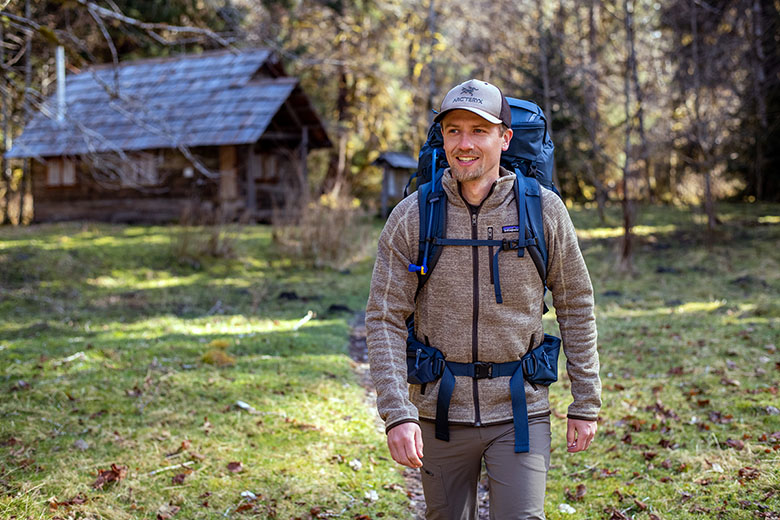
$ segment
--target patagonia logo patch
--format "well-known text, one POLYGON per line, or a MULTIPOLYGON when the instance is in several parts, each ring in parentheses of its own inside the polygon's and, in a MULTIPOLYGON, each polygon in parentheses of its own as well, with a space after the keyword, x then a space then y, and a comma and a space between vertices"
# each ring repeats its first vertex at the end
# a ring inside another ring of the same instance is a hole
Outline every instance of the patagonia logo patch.
POLYGON ((503 226, 502 228, 502 232, 505 233, 519 232, 519 226, 517 225, 512 225, 508 226, 503 226))

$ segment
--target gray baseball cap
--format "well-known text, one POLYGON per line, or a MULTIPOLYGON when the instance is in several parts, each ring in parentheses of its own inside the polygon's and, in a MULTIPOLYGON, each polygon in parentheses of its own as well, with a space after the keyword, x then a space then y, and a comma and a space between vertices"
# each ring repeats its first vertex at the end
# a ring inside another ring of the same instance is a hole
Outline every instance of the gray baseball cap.
POLYGON ((476 79, 472 79, 458 85, 449 91, 442 102, 440 111, 434 119, 435 122, 440 122, 447 112, 458 109, 466 110, 475 113, 491 123, 496 124, 504 123, 507 127, 511 127, 511 110, 507 101, 499 88, 487 82, 476 79))

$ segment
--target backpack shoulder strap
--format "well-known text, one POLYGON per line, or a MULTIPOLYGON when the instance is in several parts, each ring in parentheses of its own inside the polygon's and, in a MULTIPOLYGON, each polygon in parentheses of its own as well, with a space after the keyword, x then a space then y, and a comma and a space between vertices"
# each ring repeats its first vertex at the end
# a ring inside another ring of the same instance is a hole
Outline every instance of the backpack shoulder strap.
POLYGON ((418 189, 419 223, 419 238, 417 262, 409 265, 408 270, 417 273, 418 279, 418 285, 415 295, 415 299, 430 276, 442 252, 441 245, 436 244, 436 239, 445 238, 446 222, 446 214, 447 198, 442 186, 443 168, 433 175, 431 181, 423 184, 418 189))
POLYGON ((529 252, 542 281, 546 286, 548 255, 544 234, 541 198, 541 187, 535 177, 526 177, 516 170, 516 179, 514 187, 518 206, 518 215, 520 223, 520 233, 525 228, 525 238, 536 238, 536 245, 528 247, 529 252))

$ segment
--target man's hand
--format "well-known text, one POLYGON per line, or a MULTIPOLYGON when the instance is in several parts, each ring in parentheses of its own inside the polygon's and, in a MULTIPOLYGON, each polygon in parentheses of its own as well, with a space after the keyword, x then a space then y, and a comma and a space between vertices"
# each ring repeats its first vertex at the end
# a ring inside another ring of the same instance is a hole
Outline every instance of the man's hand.
POLYGON ((569 418, 567 426, 567 451, 572 453, 586 450, 590 445, 595 435, 597 428, 597 422, 574 419, 569 418))
POLYGON ((393 427, 387 434, 387 442, 392 458, 398 463, 411 468, 418 468, 422 466, 423 448, 422 434, 419 425, 413 422, 407 422, 393 427))

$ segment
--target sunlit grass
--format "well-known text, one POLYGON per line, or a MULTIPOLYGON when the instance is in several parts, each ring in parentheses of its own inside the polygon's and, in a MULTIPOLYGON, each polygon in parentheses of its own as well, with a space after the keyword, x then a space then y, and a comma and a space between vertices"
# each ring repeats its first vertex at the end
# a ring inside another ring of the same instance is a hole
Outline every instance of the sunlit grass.
MULTIPOLYGON (((347 354, 350 313, 331 310, 334 303, 358 312, 364 306, 373 263, 362 260, 342 272, 310 269, 273 251, 269 228, 255 225, 231 231, 236 253, 232 258, 201 258, 195 263, 181 262, 171 245, 178 228, 67 224, 0 230, 0 417, 0 518, 155 518, 159 508, 170 503, 182 508, 175 518, 240 517, 241 492, 255 493, 254 514, 258 518, 306 518, 314 506, 334 517, 411 518, 406 497, 398 467, 388 459, 383 431, 347 354), (97 468, 107 469, 112 462, 128 466, 127 479, 99 491, 92 488, 97 468), (202 362, 204 353, 221 349, 236 362, 222 368, 202 362), (50 509, 50 498, 65 502, 80 493, 89 499, 86 504, 50 509), (150 473, 183 462, 192 470, 179 485, 171 478, 186 467, 150 473), (226 468, 230 461, 241 461, 245 471, 235 474, 226 468), (310 310, 316 316, 301 325, 310 310), (186 440, 192 447, 177 453, 186 440)), ((564 414, 572 396, 565 376, 551 388, 553 451, 546 510, 548 519, 610 518, 611 507, 635 518, 754 518, 757 512, 780 510, 780 454, 770 434, 780 431, 780 417, 767 411, 778 406, 780 302, 779 205, 718 205, 723 226, 708 238, 685 208, 639 208, 634 273, 622 275, 614 268, 621 230, 619 208, 609 208, 606 225, 599 222, 595 210, 571 209, 594 284, 604 402, 597 441, 587 453, 566 454, 564 414), (579 483, 588 489, 582 500, 569 499, 579 483), (557 505, 566 502, 578 511, 571 516, 560 513, 557 505), (739 477, 744 468, 755 468, 755 477, 739 477)), ((546 330, 555 330, 554 310, 545 319, 546 330)))

